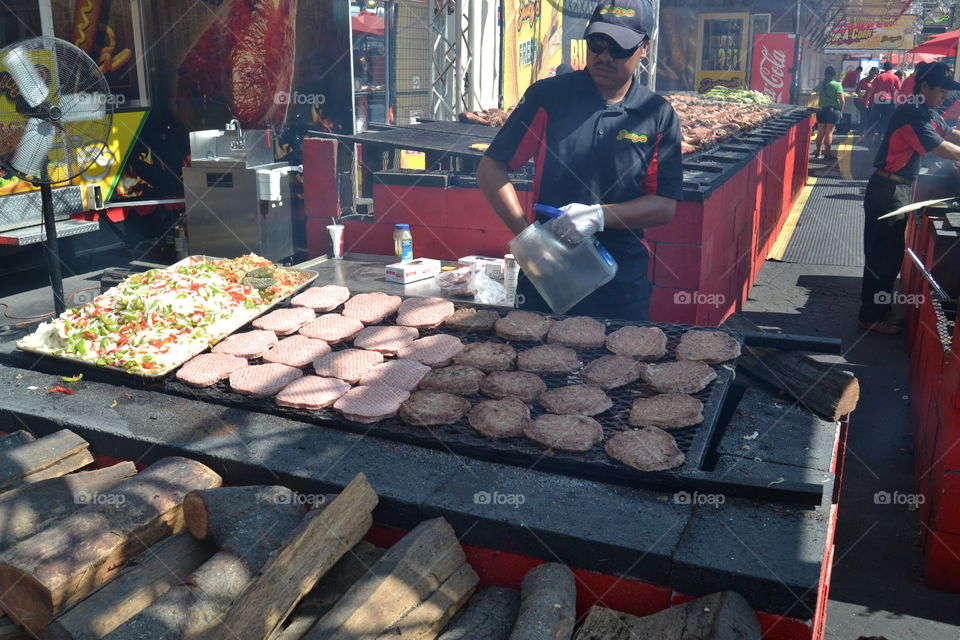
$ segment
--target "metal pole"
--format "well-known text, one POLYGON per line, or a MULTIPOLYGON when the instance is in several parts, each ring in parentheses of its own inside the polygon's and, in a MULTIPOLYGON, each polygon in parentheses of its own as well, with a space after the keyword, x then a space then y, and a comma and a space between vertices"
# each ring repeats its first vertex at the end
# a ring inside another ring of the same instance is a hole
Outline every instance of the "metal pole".
POLYGON ((795 44, 795 49, 793 69, 794 81, 791 90, 791 103, 795 104, 799 104, 800 84, 800 58, 803 38, 800 33, 801 5, 800 0, 797 0, 796 4, 795 27, 795 32, 797 36, 797 40, 795 44))
POLYGON ((659 33, 660 0, 653 0, 653 15, 655 18, 653 31, 650 44, 648 51, 648 71, 647 86, 652 91, 656 91, 656 83, 659 33))
POLYGON ((44 245, 46 249, 48 268, 51 286, 53 292, 55 312, 58 316, 65 311, 65 305, 57 235, 54 217, 51 186, 47 183, 40 184, 42 211, 45 233, 44 245))

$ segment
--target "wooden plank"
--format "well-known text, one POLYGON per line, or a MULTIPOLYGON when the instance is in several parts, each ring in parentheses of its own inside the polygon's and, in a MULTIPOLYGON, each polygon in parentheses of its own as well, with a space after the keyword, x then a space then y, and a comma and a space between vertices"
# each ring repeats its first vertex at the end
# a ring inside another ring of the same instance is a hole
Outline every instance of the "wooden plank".
POLYGON ((27 444, 36 440, 35 436, 24 430, 19 430, 0 437, 0 451, 7 450, 27 444))
POLYGON ((32 473, 24 478, 19 486, 35 483, 54 478, 61 477, 84 468, 91 464, 95 459, 93 455, 90 451, 85 449, 73 455, 64 458, 45 469, 32 473))
POLYGON ((364 578, 357 582, 340 600, 304 637, 308 640, 373 640, 387 630, 398 618, 421 602, 455 571, 463 565, 466 559, 452 528, 444 519, 438 518, 421 523, 392 547, 364 578))
POLYGON ((98 495, 112 488, 122 481, 136 474, 136 468, 132 462, 123 462, 107 468, 73 474, 24 485, 0 495, 0 551, 31 536, 55 521, 79 509, 85 504, 93 502, 98 495))
POLYGON ((533 569, 525 575, 522 582, 520 610, 513 630, 509 636, 510 640, 571 640, 576 616, 575 609, 576 591, 574 575, 566 566, 556 563, 547 563, 533 569))
POLYGON ((457 570, 420 604, 415 607, 392 625, 380 636, 381 640, 434 640, 442 629, 466 603, 474 591, 479 581, 477 574, 470 565, 465 563, 457 570))
POLYGON ((291 613, 296 605, 339 560, 360 541, 372 525, 372 512, 379 499, 363 473, 359 473, 335 499, 326 501, 322 511, 311 513, 289 539, 288 543, 265 566, 262 573, 233 605, 212 637, 227 640, 264 639, 270 637, 291 613))
POLYGON ((0 451, 0 490, 6 489, 23 481, 27 476, 47 469, 63 459, 79 453, 88 448, 88 443, 76 434, 68 430, 62 430, 38 440, 13 448, 0 451))
POLYGON ((53 618, 72 602, 81 598, 117 573, 128 560, 156 542, 183 529, 181 502, 189 490, 219 485, 221 477, 200 462, 172 456, 161 460, 136 476, 125 481, 103 496, 101 503, 85 507, 48 528, 0 553, 0 604, 9 617, 38 637, 53 618))
POLYGON ((362 540, 346 554, 321 578, 313 589, 297 606, 283 627, 279 627, 270 635, 270 640, 299 640, 313 624, 329 611, 348 589, 366 573, 384 554, 385 550, 362 540))
MULTIPOLYGON (((751 347, 745 347, 737 364, 758 378, 787 393, 807 409, 831 421, 838 421, 856 409, 860 395, 859 382, 852 372, 846 371, 835 364, 822 363, 797 352, 751 347)), ((725 326, 743 333, 763 331, 745 316, 737 314, 727 319, 725 326)))
POLYGON ((29 634, 20 627, 15 624, 8 618, 6 616, 0 615, 0 640, 27 640, 30 638, 29 634))
POLYGON ((175 535, 151 547, 132 559, 118 575, 81 600, 73 604, 51 622, 45 633, 45 640, 96 640, 105 636, 151 604, 159 597, 182 582, 196 569, 211 557, 215 550, 211 544, 197 540, 186 532, 175 535))

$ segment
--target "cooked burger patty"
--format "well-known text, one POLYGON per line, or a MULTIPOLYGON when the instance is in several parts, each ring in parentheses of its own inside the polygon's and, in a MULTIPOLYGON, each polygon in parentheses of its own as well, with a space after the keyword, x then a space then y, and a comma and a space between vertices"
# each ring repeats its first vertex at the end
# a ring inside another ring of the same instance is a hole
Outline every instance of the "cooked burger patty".
POLYGON ((604 345, 606 338, 606 329, 604 324, 592 318, 580 316, 567 318, 553 325, 548 332, 548 342, 558 344, 580 350, 599 348, 604 345))
POLYGON ((656 427, 648 427, 641 430, 627 430, 619 433, 606 442, 605 450, 610 457, 641 471, 663 471, 682 466, 685 461, 685 456, 679 449, 674 438, 668 433, 656 427))
POLYGON ((531 440, 552 449, 579 452, 588 451, 603 439, 603 431, 601 425, 594 419, 580 415, 556 415, 544 414, 524 427, 524 435, 531 440))
POLYGON ((580 366, 579 357, 575 351, 567 347, 553 344, 537 346, 519 353, 517 359, 517 366, 520 370, 537 373, 556 374, 575 372, 580 366))
POLYGON ((479 403, 470 411, 469 422, 472 427, 484 435, 491 438, 498 438, 517 437, 523 435, 524 428, 530 421, 530 411, 528 405, 516 398, 508 398, 500 400, 486 400, 479 403))
POLYGON ((652 361, 662 358, 667 352, 667 337, 659 327, 648 327, 626 326, 610 334, 606 340, 607 349, 616 354, 646 361, 652 361))
POLYGON ((732 336, 722 331, 716 330, 689 330, 682 336, 676 351, 676 360, 702 361, 708 364, 718 364, 739 357, 741 352, 740 343, 732 336))
POLYGON ((538 399, 541 393, 546 390, 546 386, 542 379, 536 374, 524 371, 498 371, 489 373, 480 384, 480 393, 492 398, 499 399, 512 397, 527 403, 534 402, 538 399))
POLYGON ((496 311, 488 310, 479 310, 472 308, 463 308, 456 311, 444 321, 445 328, 454 331, 489 331, 493 330, 496 322, 500 319, 500 315, 496 311))
POLYGON ((591 416, 602 413, 610 409, 613 405, 612 401, 603 390, 595 385, 571 385, 548 390, 542 393, 539 399, 540 404, 550 413, 564 415, 569 415, 573 414, 591 416))
POLYGON ((695 361, 680 361, 667 363, 646 365, 641 371, 642 379, 660 393, 696 393, 707 387, 717 376, 715 371, 708 365, 703 362, 695 361))
POLYGON ((618 355, 607 355, 599 358, 587 364, 581 372, 581 377, 585 382, 596 385, 606 390, 617 388, 636 382, 640 377, 641 363, 632 358, 618 355))
POLYGON ((506 316, 496 321, 495 326, 497 335, 505 339, 515 341, 543 341, 555 321, 545 316, 523 310, 515 310, 509 312, 506 316))
POLYGON ((247 359, 221 353, 205 353, 194 357, 182 366, 176 373, 176 378, 187 384, 198 387, 208 387, 226 378, 235 371, 248 365, 247 359))
POLYGON ((517 358, 517 351, 509 345, 495 342, 469 343, 454 358, 455 363, 477 367, 485 372, 496 371, 505 371, 513 369, 517 358))
POLYGON ((416 391, 400 405, 399 412, 400 417, 408 424, 415 426, 432 426, 452 424, 461 419, 470 409, 469 401, 459 396, 448 393, 436 391, 416 391))
POLYGON ((424 390, 442 391, 462 395, 473 395, 478 392, 481 382, 484 378, 484 373, 477 368, 464 365, 452 365, 447 367, 434 369, 425 375, 419 384, 419 389, 424 390))
POLYGON ((629 417, 629 425, 641 427, 651 426, 666 429, 678 428, 696 425, 703 421, 703 404, 698 398, 685 394, 660 394, 649 398, 639 398, 633 402, 629 417))

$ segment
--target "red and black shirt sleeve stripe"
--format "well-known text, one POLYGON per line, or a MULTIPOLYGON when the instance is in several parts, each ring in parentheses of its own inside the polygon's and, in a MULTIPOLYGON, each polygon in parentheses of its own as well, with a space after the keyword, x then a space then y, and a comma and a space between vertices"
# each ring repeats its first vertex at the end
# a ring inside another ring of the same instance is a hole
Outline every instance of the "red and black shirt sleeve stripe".
POLYGON ((677 200, 682 200, 682 170, 680 121, 668 103, 664 102, 660 115, 660 121, 657 128, 658 132, 646 173, 641 182, 641 192, 645 195, 656 195, 677 200))

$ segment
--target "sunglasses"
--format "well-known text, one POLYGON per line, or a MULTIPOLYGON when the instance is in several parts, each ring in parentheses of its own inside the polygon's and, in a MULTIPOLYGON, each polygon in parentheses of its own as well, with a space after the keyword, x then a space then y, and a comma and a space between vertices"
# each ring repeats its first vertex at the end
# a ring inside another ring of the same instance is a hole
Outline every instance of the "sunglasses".
POLYGON ((615 59, 625 59, 631 57, 639 47, 639 45, 629 49, 625 49, 616 44, 606 37, 598 35, 593 35, 588 37, 586 41, 589 50, 595 54, 601 54, 605 51, 608 51, 611 57, 615 59))

